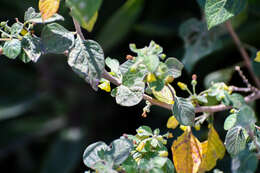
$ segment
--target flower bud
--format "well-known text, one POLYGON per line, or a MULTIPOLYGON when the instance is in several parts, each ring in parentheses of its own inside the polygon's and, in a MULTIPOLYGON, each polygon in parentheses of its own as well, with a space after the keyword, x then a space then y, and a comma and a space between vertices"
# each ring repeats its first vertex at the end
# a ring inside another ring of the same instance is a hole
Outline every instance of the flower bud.
POLYGON ((156 81, 156 77, 153 73, 149 73, 146 78, 148 80, 146 81, 150 83, 156 81))
POLYGON ((187 85, 185 83, 179 82, 176 84, 181 88, 179 89, 186 90, 187 89, 187 85))
POLYGON ((162 157, 168 157, 168 152, 166 151, 159 151, 159 156, 162 157))

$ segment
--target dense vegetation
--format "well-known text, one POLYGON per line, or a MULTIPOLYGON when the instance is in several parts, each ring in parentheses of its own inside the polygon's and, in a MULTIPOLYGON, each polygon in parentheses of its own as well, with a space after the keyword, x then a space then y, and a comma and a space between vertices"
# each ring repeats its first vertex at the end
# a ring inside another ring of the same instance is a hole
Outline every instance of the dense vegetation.
POLYGON ((0 24, 1 86, 0 130, 1 128, 0 157, 2 170, 10 172, 82 172, 89 169, 85 172, 130 173, 140 172, 191 173, 201 173, 209 171, 216 173, 227 172, 237 173, 248 172, 257 172, 258 162, 260 155, 260 128, 257 118, 257 101, 260 97, 260 51, 256 48, 259 43, 257 36, 259 29, 259 15, 260 3, 256 0, 200 0, 189 2, 175 2, 175 7, 170 6, 170 1, 159 2, 139 0, 115 1, 111 2, 99 0, 39 0, 37 4, 33 2, 26 4, 20 3, 8 5, 8 1, 0 2, 7 9, 20 6, 25 13, 15 16, 5 13, 6 17, 0 24), (82 156, 86 169, 82 164, 82 156), (131 107, 136 105, 136 111, 131 107))

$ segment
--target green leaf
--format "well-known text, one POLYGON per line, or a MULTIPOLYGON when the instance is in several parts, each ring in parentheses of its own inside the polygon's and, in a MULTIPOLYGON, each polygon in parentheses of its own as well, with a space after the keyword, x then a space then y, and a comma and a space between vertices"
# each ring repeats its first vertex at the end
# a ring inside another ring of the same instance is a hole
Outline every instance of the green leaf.
POLYGON ((208 74, 207 75, 204 79, 204 85, 207 89, 208 88, 210 87, 212 82, 221 82, 228 83, 230 81, 235 70, 235 69, 232 65, 232 67, 219 70, 212 72, 208 74))
POLYGON ((88 30, 90 32, 93 28, 95 21, 96 23, 97 16, 97 12, 99 9, 102 3, 102 0, 66 0, 66 4, 71 10, 70 15, 76 19, 83 28, 88 30))
POLYGON ((41 13, 36 13, 34 8, 30 7, 25 13, 24 18, 24 20, 27 24, 27 22, 32 23, 50 23, 56 21, 64 21, 64 19, 61 15, 57 14, 55 14, 51 17, 43 21, 42 18, 41 13))
POLYGON ((148 56, 144 56, 143 60, 144 59, 143 63, 146 65, 148 71, 153 72, 155 72, 157 69, 159 65, 160 61, 159 62, 159 57, 155 55, 152 55, 148 56))
POLYGON ((246 145, 246 138, 244 134, 245 129, 243 127, 239 126, 232 127, 234 128, 229 129, 226 135, 225 141, 225 145, 228 152, 232 155, 236 155, 240 152, 245 149, 246 145))
POLYGON ((59 135, 51 146, 50 150, 46 159, 45 160, 41 173, 58 173, 56 172, 68 173, 72 172, 78 164, 78 160, 81 154, 82 150, 84 146, 84 138, 83 131, 77 128, 72 128, 66 130, 62 132, 60 136, 59 135))
POLYGON ((117 10, 107 21, 105 25, 101 30, 98 35, 97 39, 105 50, 107 51, 111 49, 114 46, 121 41, 124 37, 132 28, 134 23, 140 15, 142 10, 144 6, 144 0, 127 0, 124 5, 117 10))
POLYGON ((231 95, 229 95, 225 90, 225 97, 223 101, 225 105, 228 105, 238 109, 244 105, 246 104, 243 96, 239 94, 235 93, 234 93, 231 95))
POLYGON ((20 59, 25 63, 29 63, 31 60, 27 55, 24 50, 23 50, 19 57, 19 59, 20 59))
POLYGON ((175 78, 177 78, 181 76, 182 72, 182 70, 184 66, 178 59, 174 58, 168 58, 165 62, 165 63, 167 66, 169 71, 168 73, 175 78))
POLYGON ((120 70, 122 74, 124 74, 129 71, 129 69, 134 63, 134 61, 132 60, 128 60, 126 61, 122 64, 120 66, 120 70))
POLYGON ((247 149, 246 149, 240 153, 232 159, 232 163, 231 170, 232 168, 232 173, 253 173, 257 170, 258 164, 258 159, 255 154, 256 153, 251 152, 247 149))
POLYGON ((20 23, 15 23, 11 26, 11 30, 9 31, 11 31, 11 35, 14 36, 19 35, 23 28, 23 25, 20 23))
POLYGON ((118 166, 124 162, 128 157, 130 155, 130 151, 131 151, 133 147, 133 143, 130 140, 123 137, 120 137, 122 138, 113 141, 110 146, 111 146, 111 148, 107 154, 111 155, 113 160, 114 165, 118 166))
POLYGON ((153 135, 152 129, 148 126, 143 126, 139 127, 136 131, 138 136, 143 137, 143 136, 148 137, 153 135))
POLYGON ((133 158, 134 157, 130 156, 127 158, 128 159, 124 161, 122 165, 122 166, 127 173, 134 173, 138 172, 138 166, 136 162, 133 158))
POLYGON ((198 20, 194 18, 192 18, 182 23, 179 29, 179 33, 180 37, 184 40, 185 46, 185 53, 182 62, 189 73, 191 73, 192 70, 195 64, 200 60, 215 51, 221 48, 222 47, 222 43, 220 39, 218 38, 221 33, 222 33, 218 28, 208 31, 205 23, 198 20))
POLYGON ((123 85, 119 85, 121 86, 117 87, 116 100, 117 104, 119 104, 123 106, 132 106, 136 105, 141 102, 143 97, 145 84, 141 81, 130 87, 125 86, 123 85))
POLYGON ((232 17, 235 16, 239 13, 245 8, 246 4, 246 0, 206 0, 204 8, 205 12, 206 19, 207 21, 208 29, 212 29, 211 28, 220 24, 223 23, 228 20, 232 17))
POLYGON ((228 116, 225 120, 224 125, 224 129, 227 130, 231 129, 236 123, 237 121, 237 114, 232 114, 228 116))
POLYGON ((93 89, 96 90, 98 89, 97 85, 99 81, 101 78, 104 68, 105 64, 104 59, 104 54, 102 49, 98 43, 92 40, 82 40, 79 36, 76 40, 75 47, 70 51, 68 60, 68 64, 72 67, 74 71, 87 81, 89 83, 90 83, 93 89))
POLYGON ((43 28, 41 35, 42 41, 46 52, 49 53, 61 54, 65 52, 66 50, 70 50, 74 45, 74 35, 62 26, 56 23, 52 23, 47 25, 43 28))
POLYGON ((174 98, 174 102, 175 101, 172 109, 173 113, 173 114, 181 125, 189 126, 193 126, 194 124, 195 113, 195 109, 191 102, 184 98, 178 97, 177 96, 174 98))
POLYGON ((244 105, 240 108, 240 109, 238 113, 237 114, 237 125, 239 125, 247 129, 248 128, 252 126, 254 127, 254 125, 256 122, 256 117, 254 111, 250 106, 244 105))
POLYGON ((5 42, 3 48, 3 54, 9 58, 11 59, 15 59, 21 52, 21 42, 17 39, 13 39, 9 41, 7 41, 5 42))
POLYGON ((119 62, 117 59, 112 59, 109 57, 108 56, 105 60, 106 65, 110 68, 111 71, 117 74, 120 74, 119 65, 120 67, 119 62))
POLYGON ((34 62, 37 62, 40 57, 42 53, 42 44, 40 38, 37 38, 39 37, 29 35, 25 35, 22 40, 22 47, 28 58, 34 62))
POLYGON ((93 169, 94 169, 95 164, 100 161, 101 161, 100 156, 99 158, 98 152, 102 150, 107 150, 110 148, 103 142, 97 142, 95 143, 94 143, 88 146, 85 150, 83 156, 83 160, 85 165, 93 169))

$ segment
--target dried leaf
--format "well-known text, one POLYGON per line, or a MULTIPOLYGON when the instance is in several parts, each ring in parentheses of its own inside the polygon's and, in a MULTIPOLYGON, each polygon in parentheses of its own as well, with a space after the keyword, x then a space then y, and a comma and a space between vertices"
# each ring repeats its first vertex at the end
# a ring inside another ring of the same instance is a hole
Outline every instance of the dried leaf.
POLYGON ((200 142, 191 132, 190 128, 187 128, 185 132, 176 140, 174 142, 172 146, 173 158, 174 163, 177 173, 197 173, 199 169, 200 165, 202 161, 202 147, 200 142))
POLYGON ((60 3, 60 0, 40 0, 38 6, 39 4, 39 9, 42 15, 43 22, 45 20, 46 20, 51 17, 58 11, 60 3))
POLYGON ((208 135, 208 140, 202 143, 202 162, 200 168, 200 172, 203 172, 208 171, 214 168, 218 159, 222 159, 224 157, 225 153, 225 147, 223 143, 219 137, 218 133, 216 131, 213 126, 211 126, 208 135))

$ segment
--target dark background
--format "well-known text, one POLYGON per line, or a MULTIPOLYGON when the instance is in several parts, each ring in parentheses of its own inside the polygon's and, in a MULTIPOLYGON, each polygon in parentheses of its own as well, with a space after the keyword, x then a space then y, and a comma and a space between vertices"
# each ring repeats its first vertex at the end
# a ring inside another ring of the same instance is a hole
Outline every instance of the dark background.
MULTIPOLYGON (((109 93, 93 91, 90 86, 75 74, 67 64, 65 56, 57 55, 45 55, 35 64, 31 63, 25 64, 18 60, 11 60, 3 56, 0 57, 0 166, 1 172, 10 172, 30 173, 39 172, 48 173, 83 172, 86 168, 82 161, 82 154, 86 146, 94 142, 101 140, 108 144, 113 140, 120 137, 124 133, 135 134, 135 129, 142 125, 147 125, 153 128, 160 128, 162 132, 167 132, 166 124, 171 112, 154 106, 146 119, 141 117, 144 102, 136 106, 128 108, 117 105, 109 93)), ((178 35, 178 29, 181 23, 192 17, 201 18, 201 11, 195 0, 174 1, 170 0, 159 1, 155 0, 146 0, 143 8, 137 20, 128 28, 125 35, 104 51, 106 56, 116 58, 121 62, 125 62, 125 56, 131 53, 128 47, 129 43, 136 43, 138 48, 149 44, 151 40, 161 45, 168 56, 174 56, 181 60, 184 53, 184 45, 182 40, 178 35)), ((198 90, 204 90, 203 79, 210 72, 233 65, 242 61, 241 57, 228 35, 223 35, 227 42, 226 46, 199 61, 193 70, 198 76, 198 90)), ((100 40, 102 29, 113 14, 123 5, 125 1, 120 0, 104 1, 100 10, 98 20, 92 33, 84 32, 86 39, 94 39, 99 38, 100 43, 115 36, 121 30, 114 26, 116 30, 100 40)), ((18 17, 22 22, 24 13, 31 6, 37 9, 37 0, 0 0, 0 21, 9 20, 10 24, 14 22, 14 18, 18 17)), ((243 41, 259 48, 260 42, 260 15, 259 10, 249 10, 248 19, 236 28, 243 41)), ((215 114, 215 126, 223 141, 226 133, 223 129, 224 120, 228 112, 215 114)), ((59 13, 65 17, 65 22, 59 22, 72 32, 74 28, 68 10, 62 1, 59 13)), ((182 78, 174 80, 173 85, 176 89, 179 96, 188 96, 180 90, 176 87, 176 81, 183 81, 189 83, 192 76, 184 70, 182 78)), ((227 154, 223 160, 218 162, 217 167, 226 173, 230 172, 230 158, 227 154)), ((200 133, 194 132, 201 140, 206 138, 208 125, 204 125, 200 133)), ((231 85, 244 86, 236 73, 230 81, 231 85)), ((38 26, 35 32, 38 36, 42 26, 38 26)), ((173 136, 177 136, 182 132, 175 130, 173 136)), ((257 101, 254 105, 258 112, 257 101)))

